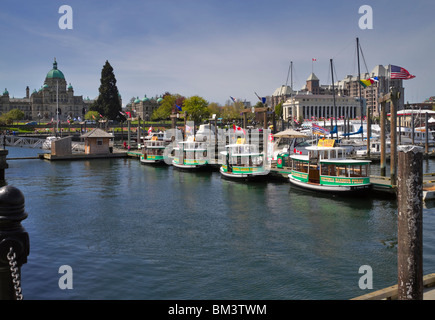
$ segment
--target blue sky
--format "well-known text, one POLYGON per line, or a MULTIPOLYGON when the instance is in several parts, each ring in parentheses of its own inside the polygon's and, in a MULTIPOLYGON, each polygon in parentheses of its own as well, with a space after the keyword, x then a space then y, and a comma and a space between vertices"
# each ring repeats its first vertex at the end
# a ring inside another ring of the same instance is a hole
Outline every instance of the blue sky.
POLYGON ((124 105, 133 97, 156 96, 168 91, 186 96, 198 95, 210 102, 225 104, 230 96, 257 103, 254 91, 262 96, 271 95, 275 89, 286 82, 289 65, 293 61, 293 86, 296 91, 303 86, 312 69, 312 58, 317 59, 313 67, 322 84, 330 83, 329 59, 333 59, 336 80, 357 72, 356 55, 356 36, 360 39, 365 61, 361 60, 361 71, 371 71, 377 64, 402 66, 417 77, 405 82, 405 101, 418 102, 435 95, 432 75, 435 65, 432 58, 435 51, 435 20, 433 14, 435 7, 433 0, 399 1, 378 0, 374 1, 313 1, 275 0, 207 0, 105 1, 89 0, 37 1, 3 0, 0 15, 1 48, 0 53, 0 94, 6 87, 12 97, 24 97, 26 85, 32 90, 40 88, 56 56, 59 68, 74 88, 75 94, 93 98, 97 96, 102 67, 107 59, 113 67, 124 105), (361 30, 357 24, 361 16, 357 11, 361 5, 370 5, 373 10, 373 30, 361 30), (57 24, 62 15, 58 13, 59 7, 64 4, 71 6, 73 13, 73 30, 61 30, 57 24))

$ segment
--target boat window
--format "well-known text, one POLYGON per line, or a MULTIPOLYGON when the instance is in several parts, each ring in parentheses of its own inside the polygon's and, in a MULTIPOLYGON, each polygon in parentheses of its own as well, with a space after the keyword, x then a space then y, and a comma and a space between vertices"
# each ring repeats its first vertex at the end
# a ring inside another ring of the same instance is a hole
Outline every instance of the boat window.
POLYGON ((321 166, 321 174, 323 175, 332 176, 336 176, 337 174, 337 169, 335 165, 333 164, 327 164, 323 163, 321 166))
POLYGON ((308 167, 309 163, 295 160, 293 160, 293 170, 301 172, 308 173, 308 167))
POLYGON ((350 177, 367 177, 369 174, 368 169, 368 165, 357 165, 353 166, 349 166, 349 171, 350 177))

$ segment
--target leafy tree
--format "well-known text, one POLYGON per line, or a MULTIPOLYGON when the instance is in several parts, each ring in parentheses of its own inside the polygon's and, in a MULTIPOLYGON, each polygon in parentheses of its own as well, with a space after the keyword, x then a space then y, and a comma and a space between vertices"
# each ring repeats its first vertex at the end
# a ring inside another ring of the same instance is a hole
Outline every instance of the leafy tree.
POLYGON ((184 104, 183 111, 187 112, 188 119, 192 120, 196 123, 198 123, 202 120, 208 119, 210 116, 210 112, 208 108, 208 102, 204 99, 201 97, 197 96, 193 96, 184 100, 184 104))
POLYGON ((172 95, 168 93, 165 93, 164 97, 163 95, 163 100, 160 105, 159 108, 154 111, 151 117, 151 120, 155 121, 157 120, 161 120, 169 118, 172 113, 174 109, 176 104, 182 107, 184 99, 186 99, 184 97, 178 94, 172 95))
POLYGON ((281 101, 279 104, 275 106, 275 114, 278 119, 281 119, 283 115, 283 104, 281 101))
POLYGON ((98 121, 99 121, 101 117, 100 118, 100 113, 96 111, 88 111, 85 115, 85 120, 98 121))
POLYGON ((209 104, 207 108, 208 108, 210 115, 215 114, 216 114, 216 118, 220 118, 222 113, 223 113, 223 109, 218 103, 214 102, 213 102, 209 104))
POLYGON ((1 122, 3 122, 7 124, 13 124, 14 121, 17 121, 23 119, 25 115, 24 112, 18 109, 13 109, 8 112, 2 115, 1 118, 1 122))
POLYGON ((101 82, 99 89, 99 95, 97 99, 90 107, 90 111, 96 111, 100 114, 111 120, 119 119, 120 112, 122 108, 120 100, 119 95, 118 89, 116 85, 116 79, 114 74, 113 69, 109 62, 106 59, 106 62, 102 69, 100 82, 101 82))

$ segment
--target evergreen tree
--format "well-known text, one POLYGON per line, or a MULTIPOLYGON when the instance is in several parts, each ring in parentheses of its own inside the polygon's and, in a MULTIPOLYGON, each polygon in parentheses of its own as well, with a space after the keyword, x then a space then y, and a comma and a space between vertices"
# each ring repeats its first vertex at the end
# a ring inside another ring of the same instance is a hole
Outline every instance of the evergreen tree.
POLYGON ((96 101, 90 106, 90 110, 99 112, 103 116, 111 120, 115 120, 120 118, 120 112, 122 108, 120 100, 119 95, 118 89, 116 85, 116 79, 114 74, 113 69, 107 59, 101 73, 101 84, 99 88, 99 95, 96 101))

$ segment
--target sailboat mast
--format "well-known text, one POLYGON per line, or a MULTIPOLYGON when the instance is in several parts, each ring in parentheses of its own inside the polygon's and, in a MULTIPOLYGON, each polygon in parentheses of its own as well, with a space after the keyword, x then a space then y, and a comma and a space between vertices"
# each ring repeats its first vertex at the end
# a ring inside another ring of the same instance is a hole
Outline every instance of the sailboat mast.
POLYGON ((57 103, 56 116, 57 114, 56 120, 57 124, 56 135, 54 136, 57 136, 59 131, 58 125, 59 127, 59 106, 58 91, 59 91, 58 80, 55 82, 57 83, 56 88, 56 94, 57 92, 56 99, 57 103))
POLYGON ((336 104, 335 93, 334 77, 333 66, 333 61, 334 60, 330 59, 331 71, 332 78, 332 82, 333 100, 334 113, 335 119, 335 124, 337 128, 337 131, 336 134, 338 140, 338 124, 337 119, 338 117, 336 104))
MULTIPOLYGON (((362 91, 360 83, 361 78, 360 77, 360 66, 359 49, 360 51, 359 44, 359 39, 357 36, 356 40, 357 44, 357 54, 358 72, 358 78, 359 96, 360 105, 361 121, 361 129, 363 126, 363 110, 362 95, 362 91)), ((363 133, 361 134, 362 140, 364 140, 363 135, 364 137, 363 133)))

